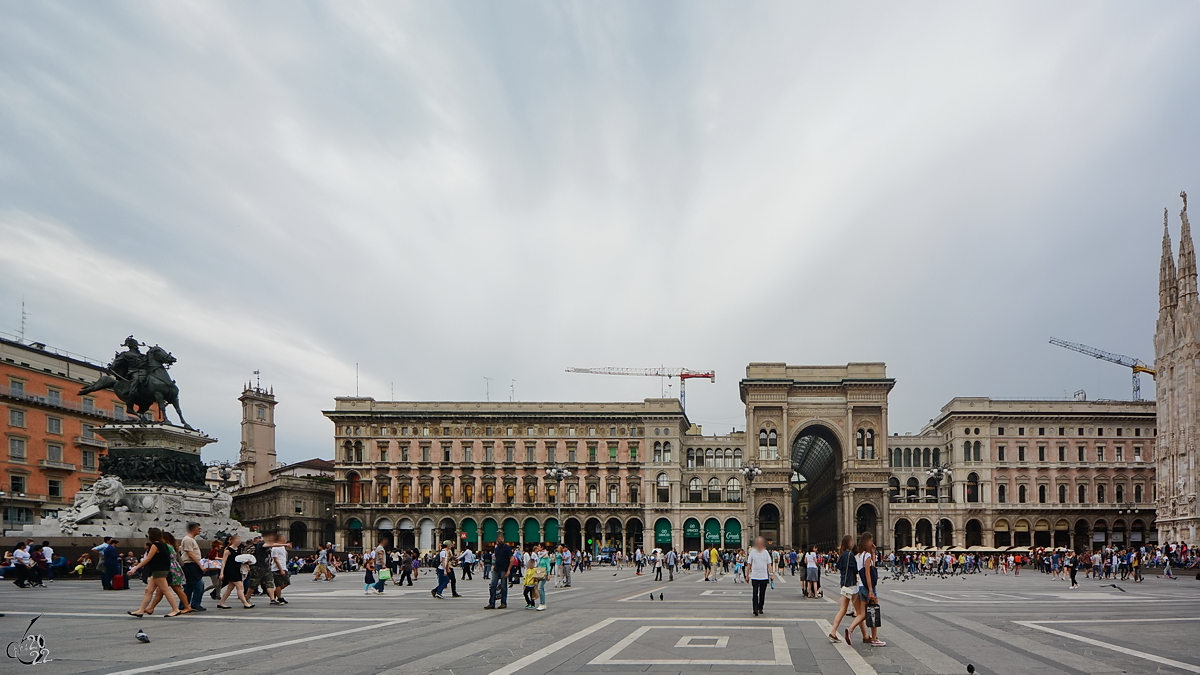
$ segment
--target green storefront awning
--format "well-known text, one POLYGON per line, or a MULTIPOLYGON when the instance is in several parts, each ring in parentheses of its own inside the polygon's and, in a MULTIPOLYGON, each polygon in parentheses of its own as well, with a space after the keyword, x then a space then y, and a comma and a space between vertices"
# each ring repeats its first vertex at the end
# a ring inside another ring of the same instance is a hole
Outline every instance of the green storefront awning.
POLYGON ((660 518, 655 525, 655 544, 672 544, 672 526, 670 521, 665 518, 660 518))
POLYGON ((478 534, 476 522, 471 517, 463 520, 460 526, 460 531, 466 535, 465 539, 469 542, 474 542, 478 541, 478 534))
POLYGON ((363 526, 360 520, 356 518, 351 518, 347 523, 347 529, 362 529, 363 526))
POLYGON ((742 528, 739 520, 733 519, 728 519, 725 524, 725 533, 724 538, 726 546, 741 546, 742 542, 742 528))
POLYGON ((559 542, 559 528, 557 520, 554 518, 549 518, 545 524, 545 541, 557 543, 559 542))
POLYGON ((719 546, 721 543, 721 532, 720 523, 714 518, 710 518, 705 522, 704 529, 705 533, 704 542, 707 545, 715 545, 719 546))
POLYGON ((535 519, 529 518, 524 522, 524 539, 525 543, 541 542, 540 527, 535 519))
POLYGON ((483 541, 486 543, 491 543, 496 541, 498 530, 498 526, 495 520, 491 518, 488 518, 483 521, 483 541))
POLYGON ((516 544, 520 542, 519 531, 519 525, 515 519, 509 518, 503 522, 503 534, 506 542, 512 544, 516 544))
POLYGON ((700 525, 699 521, 693 518, 690 518, 685 521, 683 529, 683 535, 685 539, 696 539, 700 538, 700 525))

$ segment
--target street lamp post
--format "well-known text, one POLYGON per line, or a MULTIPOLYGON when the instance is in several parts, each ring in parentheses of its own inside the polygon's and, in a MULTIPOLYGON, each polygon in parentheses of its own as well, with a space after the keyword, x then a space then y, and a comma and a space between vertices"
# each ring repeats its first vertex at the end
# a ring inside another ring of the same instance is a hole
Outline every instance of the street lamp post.
POLYGON ((564 527, 561 515, 561 503, 562 499, 561 488, 561 482, 572 475, 570 471, 557 465, 547 470, 546 477, 556 482, 555 496, 555 500, 557 508, 558 542, 555 544, 561 544, 564 537, 564 527))
POLYGON ((940 531, 941 527, 940 510, 941 496, 940 485, 943 479, 950 475, 950 465, 946 462, 926 470, 927 475, 935 481, 936 499, 936 516, 937 522, 935 526, 934 539, 935 548, 940 548, 940 531))
MULTIPOLYGON (((793 471, 789 481, 794 491, 793 495, 792 512, 793 518, 795 518, 798 508, 798 504, 803 493, 803 490, 807 483, 807 479, 797 471, 793 471)), ((804 537, 800 538, 799 525, 798 521, 793 527, 793 533, 796 538, 793 543, 800 542, 807 548, 808 533, 805 527, 804 537)))
POLYGON ((754 519, 753 482, 756 477, 760 476, 763 472, 755 463, 747 463, 739 470, 746 481, 749 507, 748 526, 750 533, 750 543, 752 544, 754 540, 754 519))

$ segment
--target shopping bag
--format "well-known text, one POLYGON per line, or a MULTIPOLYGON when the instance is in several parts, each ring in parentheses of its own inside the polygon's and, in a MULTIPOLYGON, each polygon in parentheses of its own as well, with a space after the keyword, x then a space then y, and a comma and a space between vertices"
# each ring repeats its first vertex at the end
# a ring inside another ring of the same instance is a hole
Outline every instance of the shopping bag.
POLYGON ((384 567, 378 574, 379 580, 384 581, 388 580, 392 578, 392 574, 390 570, 384 567))
POLYGON ((868 604, 866 608, 866 626, 869 628, 881 627, 881 613, 879 604, 868 604))

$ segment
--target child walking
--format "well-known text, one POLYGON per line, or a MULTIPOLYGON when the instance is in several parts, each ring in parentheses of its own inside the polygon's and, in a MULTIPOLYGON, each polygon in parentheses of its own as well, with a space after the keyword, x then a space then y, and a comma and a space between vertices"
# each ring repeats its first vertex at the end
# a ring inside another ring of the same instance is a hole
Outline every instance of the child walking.
POLYGON ((537 600, 536 581, 534 577, 534 570, 536 566, 536 559, 531 557, 524 571, 523 578, 523 593, 526 603, 526 609, 537 609, 537 600))

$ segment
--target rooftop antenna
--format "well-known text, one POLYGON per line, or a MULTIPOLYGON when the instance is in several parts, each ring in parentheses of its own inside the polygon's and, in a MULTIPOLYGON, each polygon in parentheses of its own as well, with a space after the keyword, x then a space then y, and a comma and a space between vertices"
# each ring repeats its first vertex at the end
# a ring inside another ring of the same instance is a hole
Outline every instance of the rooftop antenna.
POLYGON ((256 377, 256 390, 261 391, 261 381, 260 376, 261 370, 254 370, 253 373, 256 377))
POLYGON ((21 317, 19 335, 20 341, 24 343, 25 337, 25 332, 27 316, 26 307, 24 296, 22 296, 21 309, 21 317))
POLYGON ((394 393, 394 381, 390 383, 390 399, 394 401, 395 400, 394 393))
POLYGON ((483 378, 485 381, 485 391, 486 401, 490 402, 490 382, 495 378, 484 376, 483 378))
POLYGON ((511 379, 510 384, 510 402, 515 402, 515 379, 511 379))

